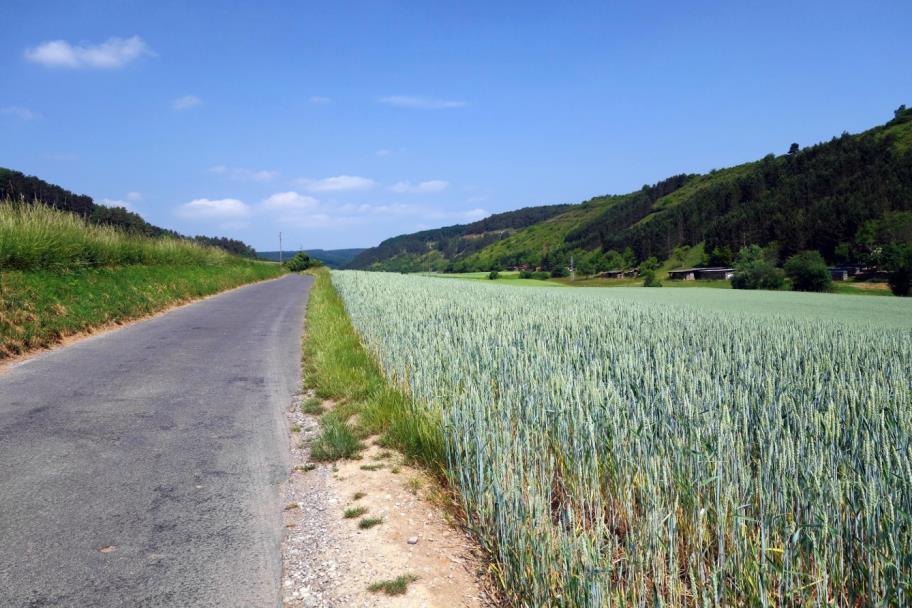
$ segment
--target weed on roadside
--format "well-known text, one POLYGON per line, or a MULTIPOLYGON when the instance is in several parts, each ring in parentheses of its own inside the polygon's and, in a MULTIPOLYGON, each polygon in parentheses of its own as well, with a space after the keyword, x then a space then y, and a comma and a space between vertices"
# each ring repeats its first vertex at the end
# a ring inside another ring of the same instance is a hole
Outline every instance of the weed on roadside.
POLYGON ((410 574, 406 574, 393 579, 374 583, 368 586, 369 592, 381 592, 387 595, 393 596, 406 594, 409 584, 418 580, 417 576, 410 574))

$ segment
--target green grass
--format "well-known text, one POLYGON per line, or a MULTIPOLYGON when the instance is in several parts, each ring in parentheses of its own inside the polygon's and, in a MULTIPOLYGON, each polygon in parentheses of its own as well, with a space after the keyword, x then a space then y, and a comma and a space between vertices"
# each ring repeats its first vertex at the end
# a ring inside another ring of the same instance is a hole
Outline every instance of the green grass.
POLYGON ((359 529, 369 529, 374 527, 382 523, 383 519, 379 517, 370 517, 361 519, 358 525, 359 529))
POLYGON ((90 224, 79 216, 47 206, 0 201, 0 269, 29 271, 36 270, 66 270, 129 265, 200 266, 216 266, 234 263, 235 257, 220 249, 197 244, 187 240, 170 238, 152 238, 127 233, 114 227, 90 224))
POLYGON ((352 457, 358 450, 356 437, 380 434, 383 446, 396 448, 412 459, 440 474, 443 468, 443 440, 438 419, 432 411, 417 408, 407 395, 386 380, 373 357, 366 352, 346 313, 341 299, 332 284, 329 272, 322 268, 311 271, 315 281, 310 294, 307 313, 303 366, 308 384, 320 398, 337 401, 336 408, 320 420, 324 429, 311 447, 317 451, 313 458, 329 460, 352 457))
POLYGON ((233 258, 233 263, 216 266, 133 266, 90 268, 61 272, 44 270, 30 271, 0 271, 0 359, 58 343, 63 338, 111 323, 121 323, 160 311, 171 306, 251 282, 276 277, 285 272, 278 265, 233 258))
POLYGON ((311 397, 304 401, 302 405, 302 411, 307 414, 314 415, 321 415, 324 411, 321 400, 319 398, 311 397))
POLYGON ((351 458, 359 452, 363 446, 346 422, 333 411, 321 417, 321 434, 310 444, 311 456, 315 461, 332 461, 344 458, 351 458))
POLYGON ((402 595, 406 593, 409 584, 418 580, 417 576, 409 574, 398 577, 394 579, 379 582, 371 584, 367 589, 371 592, 382 592, 390 596, 402 595))
POLYGON ((344 511, 343 516, 346 519, 352 519, 357 518, 365 514, 368 510, 367 508, 362 506, 363 507, 353 507, 349 508, 344 511))

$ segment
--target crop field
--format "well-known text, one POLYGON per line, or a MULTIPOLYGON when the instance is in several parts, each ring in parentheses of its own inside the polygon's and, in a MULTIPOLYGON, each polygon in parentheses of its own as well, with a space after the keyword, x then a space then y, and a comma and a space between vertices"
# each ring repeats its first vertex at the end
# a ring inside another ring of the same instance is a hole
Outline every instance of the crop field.
POLYGON ((904 606, 912 603, 912 310, 904 300, 828 295, 822 303, 808 294, 735 294, 722 290, 530 290, 478 282, 346 271, 331 274, 357 332, 389 376, 443 423, 448 474, 462 501, 469 524, 496 561, 496 570, 513 604, 528 606, 904 606))

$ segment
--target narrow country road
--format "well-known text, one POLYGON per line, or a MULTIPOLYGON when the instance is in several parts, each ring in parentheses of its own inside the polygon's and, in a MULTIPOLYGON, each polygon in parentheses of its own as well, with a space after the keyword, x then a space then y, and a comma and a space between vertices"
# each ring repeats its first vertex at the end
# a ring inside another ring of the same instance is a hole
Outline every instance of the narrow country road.
POLYGON ((280 605, 281 482, 287 477, 288 441, 284 414, 300 381, 300 339, 311 278, 290 274, 280 279, 244 287, 37 357, 0 374, 0 606, 171 606, 268 607, 280 605))

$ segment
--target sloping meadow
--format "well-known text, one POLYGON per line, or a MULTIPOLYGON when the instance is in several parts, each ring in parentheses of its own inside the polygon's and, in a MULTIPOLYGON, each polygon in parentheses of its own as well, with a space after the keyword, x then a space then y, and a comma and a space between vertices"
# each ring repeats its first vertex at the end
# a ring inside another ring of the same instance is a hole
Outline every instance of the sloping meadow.
MULTIPOLYGON (((790 298, 758 307, 761 313, 672 304, 615 290, 530 290, 431 278, 346 271, 331 275, 356 329, 392 379, 405 385, 417 402, 442 414, 449 477, 461 495, 469 524, 496 560, 498 573, 513 603, 528 606, 623 606, 906 605, 912 602, 912 387, 912 331, 909 327, 789 315, 790 298)), ((907 307, 880 313, 901 319, 907 307)), ((678 290, 675 296, 685 303, 693 290, 678 290)), ((869 298, 857 298, 859 308, 870 305, 869 298)))

